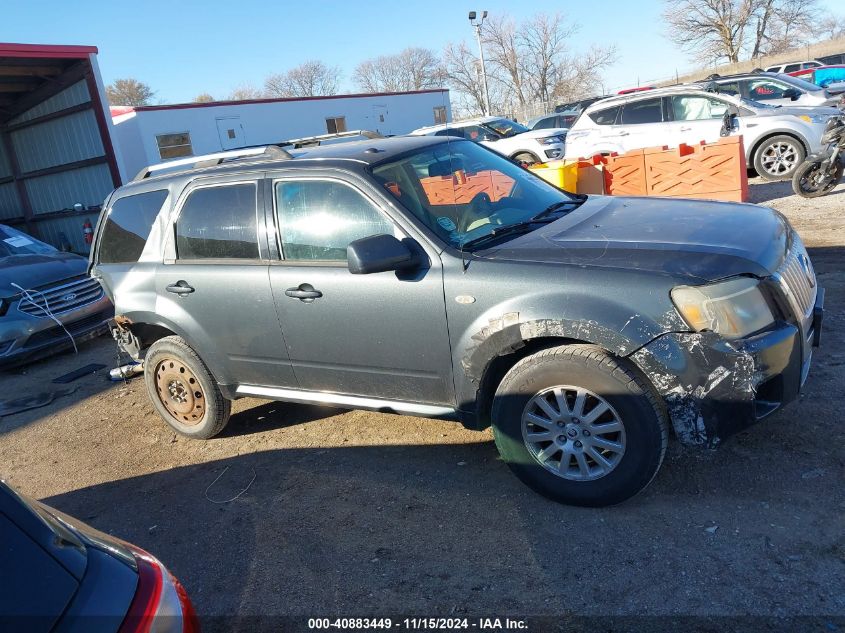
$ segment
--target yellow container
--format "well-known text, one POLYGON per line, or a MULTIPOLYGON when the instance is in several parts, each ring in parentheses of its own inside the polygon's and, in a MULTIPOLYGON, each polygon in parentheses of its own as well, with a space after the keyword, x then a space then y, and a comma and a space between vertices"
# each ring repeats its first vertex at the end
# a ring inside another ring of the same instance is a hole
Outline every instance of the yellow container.
POLYGON ((578 167, 578 160, 572 160, 568 161, 551 161, 545 164, 541 163, 528 168, 542 178, 555 186, 570 192, 575 192, 577 187, 578 167))

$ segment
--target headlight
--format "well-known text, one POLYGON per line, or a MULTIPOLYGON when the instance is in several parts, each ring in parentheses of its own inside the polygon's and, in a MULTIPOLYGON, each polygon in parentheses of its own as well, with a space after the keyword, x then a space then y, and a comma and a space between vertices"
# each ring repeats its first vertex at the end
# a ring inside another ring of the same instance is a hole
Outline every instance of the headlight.
POLYGON ((680 314, 690 327, 696 331, 713 331, 728 339, 740 338, 773 324, 774 318, 768 305, 760 290, 758 281, 748 277, 738 277, 726 281, 704 286, 677 286, 671 292, 671 298, 680 314))
POLYGON ((537 139, 541 145, 549 145, 563 143, 564 139, 558 136, 552 136, 548 137, 537 139))
POLYGON ((797 117, 808 123, 814 123, 819 124, 826 123, 830 117, 830 115, 824 114, 814 114, 806 115, 807 114, 797 117))

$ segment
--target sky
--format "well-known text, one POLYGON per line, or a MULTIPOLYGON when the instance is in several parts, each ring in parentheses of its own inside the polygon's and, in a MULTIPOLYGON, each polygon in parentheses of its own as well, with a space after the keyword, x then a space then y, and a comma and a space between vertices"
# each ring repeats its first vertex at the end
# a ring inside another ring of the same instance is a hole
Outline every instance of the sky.
MULTIPOLYGON (((467 19, 468 10, 486 10, 492 15, 509 14, 518 21, 539 12, 561 13, 581 27, 570 43, 570 51, 588 50, 591 45, 616 45, 619 60, 603 73, 605 90, 616 90, 670 77, 696 67, 662 35, 661 0, 606 0, 599 2, 536 0, 526 2, 483 0, 425 0, 353 0, 339 1, 242 0, 223 2, 219 0, 143 0, 135 2, 80 0, 0 0, 0 42, 93 45, 99 48, 98 60, 104 83, 130 76, 146 83, 157 92, 153 101, 165 103, 185 102, 204 92, 223 99, 234 89, 246 83, 260 88, 266 75, 286 70, 312 58, 343 69, 342 92, 355 92, 351 77, 356 64, 364 59, 397 52, 412 45, 440 51, 447 42, 468 41, 475 51, 474 32, 467 19)), ((832 8, 841 0, 822 0, 822 4, 832 8)))

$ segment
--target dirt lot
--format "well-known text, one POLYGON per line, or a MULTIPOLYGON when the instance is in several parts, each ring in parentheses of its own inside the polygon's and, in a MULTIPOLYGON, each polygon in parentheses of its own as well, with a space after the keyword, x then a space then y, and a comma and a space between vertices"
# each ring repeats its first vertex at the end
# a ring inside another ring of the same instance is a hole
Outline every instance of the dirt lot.
MULTIPOLYGON (((845 186, 817 202, 794 199, 788 184, 752 184, 754 200, 778 208, 792 220, 808 245, 828 298, 823 343, 801 400, 715 451, 687 452, 675 442, 656 481, 642 495, 619 507, 597 510, 558 506, 530 492, 499 461, 489 433, 469 432, 450 422, 241 399, 224 436, 205 442, 177 438, 155 415, 139 378, 125 385, 108 382, 103 372, 72 383, 78 390, 46 407, 0 419, 0 475, 24 492, 154 552, 182 579, 202 615, 242 614, 361 615, 412 613, 425 616, 466 614, 813 615, 840 621, 845 612, 845 430, 841 414, 845 403, 845 186), (236 501, 221 504, 251 484, 236 501)), ((65 355, 1 377, 4 397, 49 390, 51 378, 90 362, 114 363, 114 344, 104 338, 86 345, 79 356, 65 355)))

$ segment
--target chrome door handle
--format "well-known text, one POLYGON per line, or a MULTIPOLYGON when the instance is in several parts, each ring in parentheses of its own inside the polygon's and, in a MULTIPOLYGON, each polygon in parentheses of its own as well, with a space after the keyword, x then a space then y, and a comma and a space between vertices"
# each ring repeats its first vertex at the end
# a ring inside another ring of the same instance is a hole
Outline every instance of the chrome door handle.
POLYGON ((296 287, 287 289, 285 293, 287 297, 296 298, 307 303, 313 302, 317 298, 323 297, 322 292, 313 288, 310 284, 304 283, 296 287))
POLYGON ((680 131, 689 131, 693 128, 689 127, 682 127, 681 126, 680 131))
POLYGON ((183 296, 194 292, 196 290, 183 280, 180 280, 173 284, 166 286, 166 290, 171 293, 183 296))
POLYGON ((619 136, 627 136, 631 133, 625 131, 621 131, 620 133, 619 131, 619 136))

